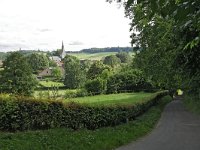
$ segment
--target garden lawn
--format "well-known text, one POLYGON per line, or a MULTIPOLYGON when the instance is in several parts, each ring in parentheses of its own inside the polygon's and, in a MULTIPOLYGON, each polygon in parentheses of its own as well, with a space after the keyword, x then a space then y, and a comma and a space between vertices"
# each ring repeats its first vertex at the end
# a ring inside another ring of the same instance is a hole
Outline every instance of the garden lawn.
POLYGON ((124 124, 114 127, 110 127, 98 129, 93 131, 84 129, 75 131, 68 129, 63 128, 53 129, 41 131, 33 131, 13 133, 8 133, 0 132, 0 149, 3 150, 109 150, 114 149, 129 142, 147 134, 152 130, 160 117, 163 109, 166 104, 171 101, 171 97, 167 96, 161 99, 163 100, 156 106, 154 106, 148 110, 145 114, 126 124, 124 124))

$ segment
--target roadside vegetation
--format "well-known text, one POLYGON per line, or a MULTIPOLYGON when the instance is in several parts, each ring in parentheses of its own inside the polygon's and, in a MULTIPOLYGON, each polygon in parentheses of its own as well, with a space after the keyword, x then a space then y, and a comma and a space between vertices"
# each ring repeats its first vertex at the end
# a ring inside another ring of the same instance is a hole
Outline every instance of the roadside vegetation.
POLYGON ((145 135, 151 131, 154 127, 161 115, 161 113, 165 105, 166 104, 171 101, 171 96, 167 96, 162 99, 158 105, 154 106, 148 110, 145 114, 137 118, 133 121, 115 127, 111 127, 101 128, 93 131, 91 130, 81 129, 76 131, 69 129, 63 128, 44 130, 36 131, 20 132, 12 133, 0 132, 0 149, 5 150, 3 149, 18 150, 25 150, 30 149, 34 150, 53 149, 61 150, 65 149, 72 150, 100 150, 105 149, 109 150, 114 149, 122 145, 129 143, 130 141, 138 139, 140 137, 145 135))
POLYGON ((190 111, 199 115, 200 115, 200 98, 199 97, 195 97, 191 95, 185 95, 184 98, 183 102, 184 102, 185 107, 190 111))

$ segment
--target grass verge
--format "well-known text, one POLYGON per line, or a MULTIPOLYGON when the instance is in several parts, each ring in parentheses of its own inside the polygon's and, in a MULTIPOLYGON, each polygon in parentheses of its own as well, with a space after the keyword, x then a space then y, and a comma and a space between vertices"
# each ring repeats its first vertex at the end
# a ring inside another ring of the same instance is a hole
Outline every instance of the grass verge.
POLYGON ((154 106, 150 109, 143 115, 139 117, 135 120, 125 124, 114 127, 110 127, 98 129, 93 131, 84 129, 76 131, 64 128, 53 129, 41 131, 33 131, 13 133, 8 133, 0 132, 0 149, 3 150, 45 150, 64 150, 62 149, 71 150, 110 150, 118 147, 125 144, 129 143, 130 141, 138 139, 140 137, 145 135, 151 131, 154 127, 161 115, 161 113, 165 105, 171 100, 171 96, 165 96, 157 106, 154 106))
POLYGON ((187 109, 192 112, 197 114, 200 115, 200 99, 196 97, 185 95, 184 98, 183 103, 184 101, 184 105, 186 108, 187 109))

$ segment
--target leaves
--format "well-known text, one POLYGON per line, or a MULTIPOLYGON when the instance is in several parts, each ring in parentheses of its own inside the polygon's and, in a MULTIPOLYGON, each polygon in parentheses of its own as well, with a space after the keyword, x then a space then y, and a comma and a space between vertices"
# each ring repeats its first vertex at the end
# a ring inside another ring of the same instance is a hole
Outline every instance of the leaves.
POLYGON ((69 128, 76 130, 82 128, 86 128, 92 130, 103 127, 114 126, 119 124, 124 123, 128 120, 134 119, 136 116, 140 115, 146 111, 152 106, 158 103, 159 100, 164 96, 168 94, 168 91, 159 92, 155 94, 155 95, 144 102, 136 105, 133 104, 128 106, 109 106, 111 107, 105 106, 97 107, 83 106, 73 102, 64 105, 63 103, 56 101, 52 101, 35 99, 24 97, 19 97, 0 95, 0 130, 7 131, 15 131, 34 130, 54 128, 64 127, 69 128))

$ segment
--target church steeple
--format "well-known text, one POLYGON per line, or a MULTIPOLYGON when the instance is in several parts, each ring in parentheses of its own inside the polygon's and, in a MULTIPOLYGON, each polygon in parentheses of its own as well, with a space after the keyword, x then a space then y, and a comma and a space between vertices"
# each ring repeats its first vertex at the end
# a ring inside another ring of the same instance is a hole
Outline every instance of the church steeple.
POLYGON ((64 50, 64 45, 62 40, 62 53, 64 50))
POLYGON ((66 55, 64 47, 64 44, 62 40, 62 44, 61 55, 62 60, 66 55))

